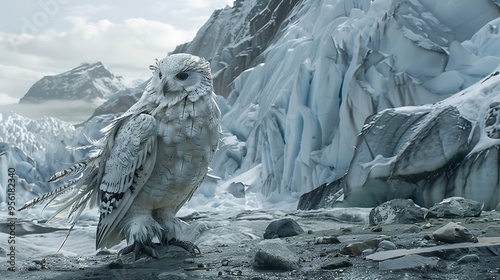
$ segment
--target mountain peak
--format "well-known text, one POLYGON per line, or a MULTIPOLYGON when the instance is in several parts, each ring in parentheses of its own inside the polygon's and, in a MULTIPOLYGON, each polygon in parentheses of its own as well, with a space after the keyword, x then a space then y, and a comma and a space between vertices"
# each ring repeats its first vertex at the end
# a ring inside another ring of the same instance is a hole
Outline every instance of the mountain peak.
POLYGON ((83 63, 77 67, 57 75, 44 77, 33 85, 28 91, 25 96, 21 98, 20 103, 34 103, 53 99, 72 100, 91 100, 97 98, 107 99, 112 94, 126 87, 123 83, 121 76, 116 76, 112 73, 100 62, 94 63, 83 63))

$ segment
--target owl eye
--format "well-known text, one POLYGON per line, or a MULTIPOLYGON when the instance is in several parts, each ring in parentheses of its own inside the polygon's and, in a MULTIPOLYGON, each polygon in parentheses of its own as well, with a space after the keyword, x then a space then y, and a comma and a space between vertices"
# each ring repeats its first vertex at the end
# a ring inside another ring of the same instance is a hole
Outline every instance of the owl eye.
POLYGON ((177 79, 182 80, 186 80, 189 76, 189 74, 185 72, 179 72, 176 76, 177 79))
POLYGON ((159 77, 160 80, 162 78, 162 74, 160 70, 158 75, 159 77))

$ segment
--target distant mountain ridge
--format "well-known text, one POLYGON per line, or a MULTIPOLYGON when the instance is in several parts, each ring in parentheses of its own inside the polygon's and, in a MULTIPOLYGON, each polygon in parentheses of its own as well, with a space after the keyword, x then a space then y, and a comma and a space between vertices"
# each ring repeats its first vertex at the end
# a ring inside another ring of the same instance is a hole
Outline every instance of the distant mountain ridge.
POLYGON ((90 100, 98 98, 106 99, 114 93, 127 87, 124 83, 122 76, 116 76, 107 69, 101 62, 91 64, 89 63, 83 63, 77 67, 64 73, 53 76, 46 76, 36 82, 20 100, 20 103, 32 103, 55 99, 66 100, 90 100))

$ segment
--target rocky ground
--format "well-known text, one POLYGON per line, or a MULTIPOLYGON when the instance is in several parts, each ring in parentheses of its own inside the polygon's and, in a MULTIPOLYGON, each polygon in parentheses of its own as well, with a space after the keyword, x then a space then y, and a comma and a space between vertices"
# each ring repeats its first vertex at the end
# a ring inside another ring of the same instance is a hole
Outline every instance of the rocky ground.
MULTIPOLYGON (((407 225, 397 217, 399 212, 411 220, 410 214, 403 211, 411 207, 406 205, 401 209, 387 208, 372 213, 370 221, 333 229, 311 230, 306 224, 308 212, 302 212, 300 219, 285 219, 262 230, 262 235, 272 239, 253 239, 243 241, 239 244, 222 244, 218 246, 200 246, 202 254, 193 256, 179 248, 171 247, 159 250, 159 260, 146 257, 134 261, 130 254, 117 259, 115 252, 103 253, 90 257, 73 257, 47 256, 43 258, 34 258, 19 264, 17 272, 0 270, 0 279, 206 279, 495 279, 500 278, 500 213, 496 211, 483 211, 457 214, 463 216, 474 215, 470 217, 455 217, 447 210, 431 216, 425 208, 424 216, 407 225)), ((262 227, 262 220, 255 220, 256 227, 262 227)), ((419 217, 419 211, 410 211, 419 217)))

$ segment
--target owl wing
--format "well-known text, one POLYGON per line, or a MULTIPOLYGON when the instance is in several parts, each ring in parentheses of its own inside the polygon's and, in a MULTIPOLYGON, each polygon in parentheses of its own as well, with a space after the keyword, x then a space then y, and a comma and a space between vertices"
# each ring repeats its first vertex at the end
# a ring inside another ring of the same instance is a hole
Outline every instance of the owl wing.
POLYGON ((157 138, 157 126, 155 118, 147 114, 139 114, 131 117, 119 123, 120 127, 117 129, 108 158, 106 162, 103 176, 99 188, 100 210, 100 220, 97 228, 96 243, 96 248, 110 247, 122 240, 117 227, 143 186, 150 176, 156 162, 157 138))

